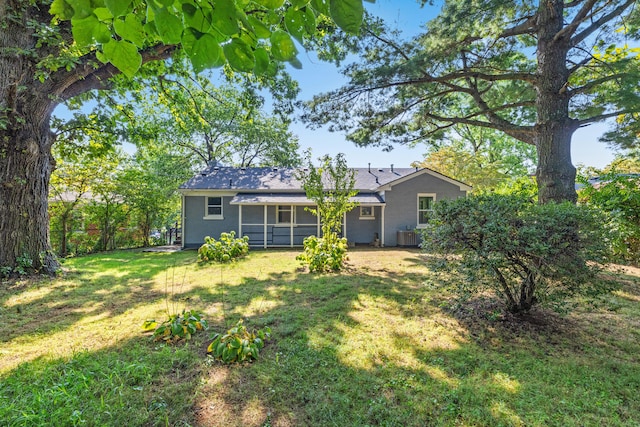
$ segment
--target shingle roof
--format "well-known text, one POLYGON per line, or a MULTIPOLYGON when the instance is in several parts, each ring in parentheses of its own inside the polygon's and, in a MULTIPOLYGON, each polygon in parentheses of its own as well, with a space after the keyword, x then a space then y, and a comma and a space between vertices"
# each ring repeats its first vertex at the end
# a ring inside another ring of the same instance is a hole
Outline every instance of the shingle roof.
MULTIPOLYGON (((269 168, 265 167, 247 168, 223 167, 214 166, 206 169, 182 185, 179 189, 188 190, 229 190, 285 192, 289 192, 302 189, 302 182, 296 178, 296 169, 288 168, 269 168)), ((417 172, 416 168, 393 168, 393 172, 390 168, 353 168, 356 173, 355 189, 362 191, 374 191, 382 186, 417 172)))

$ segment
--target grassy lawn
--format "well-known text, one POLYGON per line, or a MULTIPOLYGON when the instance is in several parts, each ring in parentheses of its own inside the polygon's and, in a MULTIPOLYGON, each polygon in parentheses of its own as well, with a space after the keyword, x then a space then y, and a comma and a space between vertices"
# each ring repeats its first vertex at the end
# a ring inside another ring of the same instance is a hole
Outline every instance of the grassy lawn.
POLYGON ((431 281, 417 250, 352 250, 349 271, 339 274, 320 276, 303 272, 295 260, 296 251, 256 251, 235 264, 199 266, 195 261, 196 252, 167 253, 118 252, 67 260, 65 274, 58 278, 0 284, 0 426, 63 425, 210 426, 640 426, 640 270, 630 269, 617 273, 622 288, 596 306, 584 306, 564 317, 538 310, 525 321, 507 322, 492 302, 482 298, 455 310, 449 295, 431 281), (210 332, 226 330, 241 318, 251 327, 271 326, 272 336, 257 363, 224 367, 205 356, 210 332), (205 312, 211 328, 187 344, 168 347, 151 341, 140 325, 147 319, 165 320, 167 307, 171 310, 194 309, 205 312))

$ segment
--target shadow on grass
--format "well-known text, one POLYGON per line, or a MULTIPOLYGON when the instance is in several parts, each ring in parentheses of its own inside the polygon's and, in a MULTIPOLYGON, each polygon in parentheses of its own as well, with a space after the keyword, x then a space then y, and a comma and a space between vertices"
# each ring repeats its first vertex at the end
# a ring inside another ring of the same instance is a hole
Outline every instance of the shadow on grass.
POLYGON ((119 315, 129 310, 165 298, 165 292, 153 289, 154 277, 167 271, 172 268, 189 262, 194 258, 183 255, 171 256, 129 251, 119 251, 74 259, 74 269, 67 269, 62 277, 53 279, 46 277, 8 282, 0 288, 0 314, 5 325, 0 332, 0 342, 7 342, 22 336, 36 333, 43 334, 68 329, 82 319, 107 316, 111 317, 119 315))
MULTIPOLYGON (((116 425, 129 414, 141 414, 128 420, 127 425, 300 426, 564 425, 636 425, 640 406, 635 397, 640 391, 639 343, 627 341, 628 347, 616 349, 627 358, 615 357, 610 343, 604 343, 599 335, 587 340, 590 322, 554 318, 545 324, 514 326, 474 311, 458 316, 446 309, 447 296, 425 282, 419 258, 411 252, 381 252, 398 256, 398 269, 366 262, 342 274, 312 275, 293 269, 285 271, 254 270, 253 276, 231 281, 237 267, 196 267, 198 273, 211 276, 211 286, 198 285, 176 297, 186 300, 190 298, 207 307, 212 331, 224 331, 241 318, 251 327, 271 326, 273 337, 256 362, 244 365, 226 366, 204 359, 205 337, 201 336, 185 347, 170 348, 135 339, 104 350, 77 354, 70 361, 60 360, 27 362, 2 377, 0 397, 8 420, 20 420, 23 413, 35 417, 53 410, 55 425, 69 425, 79 415, 98 424, 116 425), (587 341, 577 346, 573 343, 576 337, 587 341), (19 388, 33 383, 27 392, 19 388)), ((125 272, 128 281, 139 279, 144 288, 144 276, 125 272)), ((152 275, 162 272, 160 266, 145 273, 152 275)), ((613 325, 610 334, 623 333, 613 325)))
POLYGON ((598 351, 598 341, 585 342, 593 351, 575 345, 571 338, 588 334, 576 323, 561 325, 562 317, 540 323, 531 322, 511 323, 487 319, 456 318, 439 307, 446 300, 421 284, 421 274, 400 274, 378 270, 373 274, 351 271, 350 275, 317 276, 301 274, 292 279, 289 275, 274 274, 261 281, 252 280, 227 288, 225 292, 231 313, 224 323, 213 324, 214 329, 223 330, 240 317, 254 327, 272 326, 274 339, 257 363, 241 367, 212 366, 209 371, 197 408, 198 425, 283 425, 378 425, 397 426, 462 425, 634 425, 640 406, 633 397, 640 389, 639 364, 614 359, 598 351))
POLYGON ((172 347, 158 346, 145 337, 125 341, 112 348, 89 352, 85 351, 74 354, 72 358, 48 360, 40 359, 21 364, 18 368, 0 378, 0 418, 3 426, 35 426, 40 425, 57 426, 92 425, 116 426, 120 425, 141 426, 190 425, 194 422, 192 409, 201 377, 200 355, 196 346, 180 346, 172 347))

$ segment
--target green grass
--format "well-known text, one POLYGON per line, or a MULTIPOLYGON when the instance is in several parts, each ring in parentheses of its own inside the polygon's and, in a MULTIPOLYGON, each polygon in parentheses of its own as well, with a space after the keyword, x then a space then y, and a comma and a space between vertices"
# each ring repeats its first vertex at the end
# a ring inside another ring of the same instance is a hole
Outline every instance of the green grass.
POLYGON ((295 259, 296 251, 255 251, 241 261, 226 265, 197 265, 195 252, 168 254, 126 251, 67 260, 62 277, 0 284, 0 424, 10 426, 57 425, 216 426, 640 426, 640 274, 637 269, 616 273, 622 288, 595 306, 584 305, 564 318, 546 311, 535 311, 524 321, 508 322, 496 312, 497 305, 484 297, 456 310, 449 295, 431 281, 417 250, 351 250, 349 271, 340 274, 312 275, 301 270, 295 259), (271 326, 272 337, 256 362, 246 365, 224 366, 205 357, 209 334, 224 331, 242 317, 249 327, 271 326), (140 326, 147 319, 165 320, 167 309, 178 312, 184 308, 205 311, 211 329, 185 345, 169 347, 151 341, 140 326))

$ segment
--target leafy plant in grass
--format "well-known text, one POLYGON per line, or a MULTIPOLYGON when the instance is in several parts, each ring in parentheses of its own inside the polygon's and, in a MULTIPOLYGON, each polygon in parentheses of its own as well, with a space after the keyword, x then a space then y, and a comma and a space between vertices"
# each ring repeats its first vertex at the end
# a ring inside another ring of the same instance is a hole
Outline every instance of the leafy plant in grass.
POLYGON ((180 283, 176 286, 175 273, 175 269, 171 269, 171 279, 169 279, 169 272, 167 269, 165 280, 165 295, 166 311, 168 319, 159 324, 155 319, 147 320, 143 323, 143 328, 147 331, 153 330, 153 336, 155 341, 163 341, 169 344, 175 343, 182 340, 190 340, 193 334, 207 329, 208 325, 202 313, 184 308, 178 313, 178 303, 175 297, 181 290, 184 285, 184 276, 180 283))
POLYGON ((567 298, 573 295, 593 296, 610 290, 610 286, 598 278, 599 266, 607 260, 606 235, 601 218, 596 211, 569 203, 539 205, 522 196, 492 194, 436 203, 427 228, 423 230, 423 248, 434 255, 428 258, 430 266, 445 283, 453 286, 459 296, 466 298, 489 289, 499 294, 510 312, 526 312, 538 303, 548 305, 558 310, 567 310, 567 298))
POLYGON ((259 352, 265 345, 265 340, 269 339, 271 335, 271 331, 269 327, 255 331, 247 329, 241 319, 234 327, 230 329, 223 335, 217 333, 212 337, 212 341, 207 349, 207 353, 216 359, 228 364, 233 363, 239 363, 254 360, 258 358, 259 352))
POLYGON ((346 238, 340 238, 334 233, 321 238, 312 235, 303 240, 304 252, 295 258, 300 261, 305 265, 308 265, 310 272, 340 271, 344 266, 347 256, 348 243, 346 238))
POLYGON ((220 262, 227 262, 245 255, 249 252, 249 239, 246 235, 240 238, 235 238, 235 230, 228 233, 221 233, 219 241, 209 236, 205 236, 205 243, 198 249, 198 260, 201 262, 215 261, 220 262))
POLYGON ((203 318, 203 314, 192 310, 184 310, 180 313, 170 315, 168 319, 163 322, 159 325, 155 320, 149 320, 145 321, 143 326, 145 330, 154 330, 153 335, 155 341, 163 341, 169 344, 175 343, 182 340, 189 340, 196 332, 206 330, 208 327, 207 321, 203 318))

